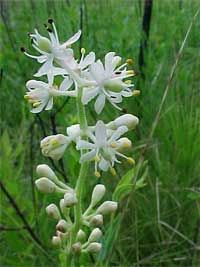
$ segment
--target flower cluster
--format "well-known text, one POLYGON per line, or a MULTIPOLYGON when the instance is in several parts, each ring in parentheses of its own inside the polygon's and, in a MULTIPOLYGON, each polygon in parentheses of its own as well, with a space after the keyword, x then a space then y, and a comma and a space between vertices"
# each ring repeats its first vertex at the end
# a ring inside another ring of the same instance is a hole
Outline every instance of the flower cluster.
POLYGON ((104 224, 103 220, 104 216, 116 211, 118 204, 113 201, 106 201, 100 204, 105 193, 106 189, 104 185, 98 183, 94 188, 92 194, 90 203, 84 212, 82 200, 82 189, 87 170, 87 165, 91 162, 93 162, 94 175, 98 178, 105 172, 110 171, 112 175, 116 174, 115 164, 125 160, 131 164, 135 163, 134 159, 126 155, 132 145, 131 140, 123 136, 129 131, 134 129, 140 120, 132 114, 125 114, 116 118, 112 121, 105 123, 101 120, 97 120, 96 124, 92 126, 87 124, 87 119, 85 113, 85 107, 94 99, 94 109, 97 114, 101 114, 107 102, 116 108, 120 110, 119 104, 122 102, 123 98, 137 95, 141 92, 133 89, 134 86, 131 79, 135 74, 133 70, 128 68, 133 64, 133 59, 127 59, 125 63, 121 63, 122 59, 113 52, 106 53, 104 60, 96 59, 95 53, 91 52, 87 54, 84 48, 81 49, 81 58, 76 60, 72 46, 80 37, 82 31, 79 31, 63 43, 59 42, 57 31, 53 20, 49 19, 45 25, 49 35, 49 38, 42 36, 36 29, 30 36, 33 46, 39 55, 32 55, 23 48, 21 49, 24 54, 31 58, 36 59, 41 66, 34 76, 38 78, 42 76, 46 77, 46 82, 37 80, 29 80, 26 84, 27 92, 24 97, 32 106, 31 113, 38 113, 44 110, 49 110, 53 108, 54 102, 57 97, 73 97, 77 103, 77 111, 79 123, 68 127, 65 134, 58 134, 45 137, 40 144, 43 155, 57 161, 62 157, 70 143, 75 143, 75 147, 81 153, 80 160, 81 168, 75 189, 59 180, 51 168, 44 164, 37 166, 37 173, 40 178, 35 181, 37 189, 44 193, 49 193, 56 192, 62 195, 58 206, 53 203, 46 207, 46 211, 48 215, 57 221, 56 228, 56 233, 52 240, 53 244, 62 248, 67 248, 68 262, 70 264, 73 253, 98 253, 101 249, 101 244, 102 230, 99 228, 104 224), (55 76, 59 76, 60 84, 55 83, 55 76))

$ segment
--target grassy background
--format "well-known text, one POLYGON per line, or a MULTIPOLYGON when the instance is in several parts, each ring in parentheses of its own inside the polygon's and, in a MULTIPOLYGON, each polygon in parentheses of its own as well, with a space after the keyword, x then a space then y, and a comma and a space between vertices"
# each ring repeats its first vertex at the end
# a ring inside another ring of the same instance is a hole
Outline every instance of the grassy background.
MULTIPOLYGON (((50 238, 54 233, 54 223, 45 216, 44 208, 48 203, 59 200, 57 196, 44 196, 35 191, 33 184, 36 177, 35 170, 36 165, 43 162, 52 165, 47 159, 42 157, 39 147, 40 139, 56 130, 61 133, 65 133, 65 127, 77 122, 72 98, 60 113, 55 115, 56 109, 62 106, 64 100, 59 100, 51 114, 45 112, 39 115, 30 114, 28 104, 22 99, 25 92, 25 83, 36 71, 39 65, 19 52, 22 45, 32 52, 33 50, 26 34, 36 27, 45 35, 44 23, 50 17, 55 20, 62 42, 81 27, 83 32, 80 44, 74 45, 77 56, 81 47, 85 47, 87 51, 95 51, 99 58, 109 51, 115 51, 124 58, 134 58, 136 71, 138 67, 138 57, 142 31, 143 1, 119 0, 87 0, 83 1, 73 0, 46 1, 42 0, 23 0, 21 1, 1 1, 1 92, 0 96, 1 106, 1 132, 0 147, 1 163, 0 170, 1 180, 6 191, 18 206, 22 214, 44 245, 44 249, 34 241, 19 215, 8 200, 8 196, 1 189, 1 214, 0 231, 1 266, 58 266, 58 252, 50 246, 50 238), (57 129, 52 122, 56 122, 57 129)), ((199 14, 189 35, 180 60, 177 67, 164 104, 159 122, 145 156, 148 166, 147 186, 131 195, 128 204, 126 199, 122 201, 119 213, 122 221, 114 245, 105 259, 100 261, 101 266, 200 266, 199 246, 200 210, 200 173, 200 100, 199 81, 200 57, 199 14)), ((161 101, 175 59, 190 23, 199 5, 199 0, 188 1, 154 0, 148 48, 145 52, 145 81, 140 75, 134 80, 142 93, 140 97, 125 100, 123 105, 129 112, 137 115, 140 119, 140 124, 136 132, 130 136, 134 144, 134 155, 137 161, 146 142, 161 101)), ((68 178, 73 185, 79 169, 78 154, 73 147, 70 147, 62 162, 52 164, 60 171, 60 178, 64 179, 62 172, 63 168, 68 178)), ((109 121, 119 115, 117 111, 109 106, 99 118, 109 121)), ((103 180, 111 190, 119 178, 110 178, 108 174, 103 180)), ((92 104, 88 110, 89 120, 92 125, 95 120, 92 114, 92 104)), ((125 165, 123 170, 118 169, 119 176, 125 173, 129 167, 125 165)), ((91 185, 96 181, 90 178, 91 185)))

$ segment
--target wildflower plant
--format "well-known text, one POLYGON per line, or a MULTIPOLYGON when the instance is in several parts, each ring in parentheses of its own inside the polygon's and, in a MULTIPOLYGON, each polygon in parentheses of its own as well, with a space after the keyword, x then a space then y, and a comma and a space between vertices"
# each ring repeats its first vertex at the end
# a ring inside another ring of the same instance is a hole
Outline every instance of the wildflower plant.
POLYGON ((127 160, 132 166, 136 162, 125 153, 130 150, 132 145, 131 141, 123 135, 135 128, 139 121, 137 117, 131 114, 125 114, 115 118, 110 123, 97 120, 96 125, 88 125, 85 109, 91 100, 95 99, 94 109, 97 114, 103 113, 105 105, 112 105, 120 111, 119 104, 123 101, 123 97, 130 97, 134 95, 138 95, 139 91, 133 89, 132 77, 136 74, 133 70, 128 69, 133 62, 129 58, 125 63, 121 63, 122 59, 113 52, 107 53, 103 62, 95 57, 95 52, 86 53, 85 49, 81 48, 81 59, 76 59, 72 46, 80 38, 81 30, 64 43, 59 42, 57 31, 53 20, 49 19, 46 27, 49 34, 49 38, 43 36, 36 30, 30 36, 33 46, 40 55, 31 55, 21 48, 25 55, 38 61, 41 65, 40 69, 33 75, 38 78, 42 76, 46 77, 46 82, 35 80, 31 80, 26 83, 27 91, 25 98, 32 106, 31 112, 36 113, 52 109, 57 97, 73 97, 77 104, 77 111, 79 124, 72 125, 66 129, 66 135, 58 134, 45 137, 40 144, 43 155, 54 160, 59 160, 67 150, 70 143, 75 143, 76 148, 80 153, 80 172, 74 188, 69 184, 62 182, 48 165, 42 164, 37 166, 37 173, 39 178, 34 182, 39 192, 48 193, 59 193, 60 199, 58 204, 52 203, 46 207, 47 214, 56 221, 55 234, 52 238, 52 245, 59 247, 65 259, 65 266, 72 266, 84 254, 92 253, 97 255, 102 249, 102 227, 104 223, 104 217, 116 212, 119 203, 112 200, 103 200, 106 190, 106 186, 97 182, 92 191, 89 204, 83 202, 83 189, 87 184, 86 178, 89 164, 92 165, 94 178, 98 178, 108 171, 114 176, 116 175, 115 164, 121 164, 122 159, 127 160), (55 84, 55 76, 60 76, 61 84, 55 84))

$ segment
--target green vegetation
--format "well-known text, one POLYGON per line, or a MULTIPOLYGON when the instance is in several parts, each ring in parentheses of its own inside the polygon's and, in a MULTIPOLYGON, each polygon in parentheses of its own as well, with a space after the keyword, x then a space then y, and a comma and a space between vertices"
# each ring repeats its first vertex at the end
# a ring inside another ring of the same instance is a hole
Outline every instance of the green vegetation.
MULTIPOLYGON (((199 71, 200 67, 200 13, 196 17, 174 72, 172 82, 169 83, 169 77, 189 26, 199 6, 199 1, 175 0, 154 0, 148 46, 144 54, 146 64, 143 68, 144 78, 139 74, 135 79, 136 88, 141 90, 140 96, 127 99, 122 106, 140 118, 140 123, 134 135, 130 134, 134 147, 133 155, 138 163, 144 155, 144 163, 138 178, 145 177, 137 186, 140 190, 129 190, 121 202, 118 214, 112 219, 113 225, 107 222, 109 233, 103 242, 105 249, 98 258, 98 266, 195 266, 200 266, 200 113, 199 71), (153 134, 149 139, 167 85, 169 89, 153 134)), ((77 120, 73 102, 70 98, 64 108, 65 112, 56 113, 63 105, 63 99, 59 100, 51 113, 45 112, 39 115, 29 114, 29 107, 23 98, 26 90, 25 84, 38 67, 35 61, 25 57, 20 51, 21 45, 33 53, 27 33, 36 27, 45 34, 44 24, 49 17, 54 18, 62 40, 66 39, 81 27, 83 31, 81 46, 75 45, 77 54, 82 46, 88 51, 95 51, 100 58, 108 51, 115 51, 124 58, 134 58, 135 64, 134 69, 139 69, 138 62, 140 43, 143 36, 142 29, 143 1, 119 0, 56 0, 22 0, 20 1, 1 1, 1 85, 1 120, 0 155, 1 159, 0 172, 1 185, 0 250, 0 266, 59 266, 58 251, 52 247, 50 240, 54 232, 54 223, 46 216, 44 206, 57 200, 56 196, 47 196, 37 192, 34 185, 36 177, 35 168, 39 163, 47 163, 59 170, 60 178, 67 179, 73 184, 79 172, 78 152, 71 146, 61 162, 51 162, 42 156, 39 147, 39 139, 56 132, 65 133, 65 128, 77 120), (64 169, 66 177, 62 176, 64 169)), ((117 111, 109 105, 99 118, 108 121, 117 116, 117 111)), ((108 176, 102 179, 109 185, 108 191, 110 195, 119 178, 108 176)), ((130 168, 127 163, 123 168, 117 167, 117 173, 121 178, 130 168)), ((94 123, 93 102, 90 111, 90 123, 94 123)), ((95 178, 87 182, 95 185, 95 178)), ((114 196, 118 198, 124 192, 119 192, 114 196)), ((129 179, 130 172, 125 179, 129 179)))

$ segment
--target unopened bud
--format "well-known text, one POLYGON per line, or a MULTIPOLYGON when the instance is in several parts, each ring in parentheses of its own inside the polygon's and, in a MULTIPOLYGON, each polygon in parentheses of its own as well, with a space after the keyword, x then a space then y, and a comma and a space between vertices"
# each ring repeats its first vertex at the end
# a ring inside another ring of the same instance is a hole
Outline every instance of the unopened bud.
POLYGON ((90 221, 90 225, 95 226, 99 226, 103 225, 103 216, 100 214, 96 214, 98 215, 93 216, 90 221))
POLYGON ((63 213, 66 213, 67 209, 64 202, 64 199, 61 199, 59 203, 60 208, 63 213))
POLYGON ((117 150, 118 152, 122 152, 129 151, 130 150, 132 146, 132 142, 127 138, 125 137, 121 137, 123 138, 118 139, 117 144, 117 150))
POLYGON ((111 201, 107 201, 105 202, 97 209, 97 213, 99 213, 103 215, 105 215, 116 211, 118 205, 117 202, 111 201))
POLYGON ((63 219, 62 219, 57 223, 56 228, 56 230, 63 232, 67 232, 66 231, 68 227, 68 223, 63 219))
POLYGON ((71 207, 77 204, 78 201, 75 193, 73 192, 69 192, 65 194, 64 197, 64 203, 65 207, 71 207))
POLYGON ((46 177, 53 181, 57 180, 57 178, 53 170, 46 164, 40 164, 42 165, 38 165, 36 170, 38 175, 38 176, 42 177, 46 177))
POLYGON ((46 207, 46 211, 49 216, 54 219, 59 220, 61 216, 60 217, 60 213, 58 208, 55 204, 51 204, 46 207))
POLYGON ((84 242, 86 238, 86 236, 85 232, 81 229, 80 229, 77 234, 77 241, 84 242))
POLYGON ((56 188, 56 185, 49 179, 45 177, 43 177, 41 178, 36 180, 35 182, 37 189, 41 192, 46 193, 50 193, 55 192, 56 188))
POLYGON ((105 186, 101 184, 97 184, 94 188, 92 194, 91 202, 91 206, 93 207, 98 203, 100 202, 103 197, 106 191, 106 190, 105 186))
POLYGON ((79 124, 75 124, 69 127, 67 127, 66 131, 70 139, 70 140, 75 141, 77 137, 79 137, 81 132, 80 127, 80 125, 79 124))
POLYGON ((102 232, 99 228, 95 228, 91 233, 88 239, 88 241, 89 243, 97 241, 101 238, 102 234, 102 232))
POLYGON ((61 238, 57 236, 53 236, 52 239, 52 244, 55 246, 60 246, 62 242, 61 238))
POLYGON ((80 253, 82 248, 81 244, 82 243, 78 242, 72 245, 72 247, 74 252, 76 253, 80 253))
POLYGON ((102 244, 101 243, 93 242, 92 244, 91 242, 87 248, 87 251, 93 253, 99 253, 102 247, 102 244))
POLYGON ((112 121, 114 122, 114 126, 117 128, 121 126, 127 126, 129 130, 134 129, 139 122, 139 119, 135 116, 131 114, 125 114, 112 121))

